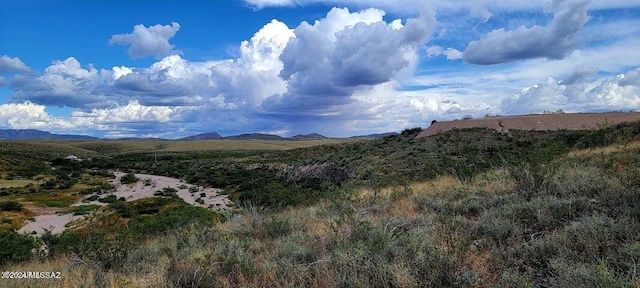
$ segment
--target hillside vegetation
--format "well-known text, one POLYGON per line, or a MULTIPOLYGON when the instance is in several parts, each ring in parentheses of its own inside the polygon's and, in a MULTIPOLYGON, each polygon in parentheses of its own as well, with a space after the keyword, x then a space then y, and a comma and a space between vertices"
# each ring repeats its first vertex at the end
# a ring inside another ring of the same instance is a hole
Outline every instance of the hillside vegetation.
MULTIPOLYGON (((426 138, 414 139, 421 129, 412 129, 384 139, 325 145, 283 151, 263 149, 128 150, 110 142, 67 142, 51 146, 38 143, 12 146, 11 153, 2 153, 4 180, 10 173, 13 180, 62 181, 67 177, 94 187, 114 169, 178 177, 195 184, 224 188, 236 202, 235 210, 218 213, 185 204, 178 199, 164 197, 143 199, 132 202, 115 202, 90 214, 85 227, 35 239, 7 229, 0 238, 0 266, 7 271, 62 271, 62 279, 1 280, 0 286, 67 287, 271 287, 275 286, 314 287, 640 287, 637 265, 640 256, 640 122, 591 131, 518 132, 503 134, 483 129, 456 130, 426 138), (71 162, 62 160, 58 149, 92 157, 91 161, 71 162), (31 168, 19 168, 22 161, 31 168), (46 250, 37 249, 46 243, 46 250)), ((78 195, 55 185, 47 190, 37 181, 21 188, 2 188, 3 220, 25 212, 24 195, 78 195)))

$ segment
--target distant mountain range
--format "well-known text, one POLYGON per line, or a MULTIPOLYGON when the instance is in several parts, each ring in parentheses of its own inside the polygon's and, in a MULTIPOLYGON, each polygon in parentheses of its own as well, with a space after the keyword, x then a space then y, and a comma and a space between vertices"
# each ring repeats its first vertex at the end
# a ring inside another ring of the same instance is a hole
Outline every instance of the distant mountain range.
POLYGON ((247 140, 251 139, 260 140, 285 140, 287 139, 277 135, 267 134, 255 133, 252 133, 248 134, 243 134, 231 136, 224 137, 224 139, 230 139, 247 140))
POLYGON ((298 140, 305 140, 322 139, 326 139, 329 137, 326 137, 317 133, 310 133, 312 134, 307 134, 305 135, 299 134, 292 137, 289 139, 298 140))
MULTIPOLYGON (((214 131, 210 133, 206 133, 194 135, 178 139, 176 140, 187 140, 187 141, 219 139, 231 139, 248 140, 252 139, 257 140, 311 140, 328 139, 328 137, 315 133, 308 134, 304 135, 300 134, 287 138, 276 135, 257 133, 242 134, 238 135, 224 137, 214 131)), ((54 134, 49 132, 33 129, 8 129, 6 130, 0 129, 0 140, 35 139, 58 139, 81 140, 96 140, 101 139, 96 137, 81 135, 76 135, 54 134)), ((388 133, 376 134, 348 137, 354 139, 376 139, 399 134, 394 132, 388 133)), ((116 140, 162 140, 158 138, 122 138, 116 140)))
POLYGON ((379 139, 391 136, 398 135, 398 133, 394 132, 389 132, 387 133, 371 134, 368 135, 354 136, 348 138, 355 139, 379 139))
POLYGON ((61 139, 84 140, 98 139, 100 138, 90 136, 80 135, 76 135, 54 134, 49 132, 33 129, 0 129, 0 139, 61 139))
POLYGON ((181 140, 203 140, 216 139, 220 139, 224 137, 215 132, 211 132, 213 133, 207 133, 199 134, 182 138, 178 139, 181 140))

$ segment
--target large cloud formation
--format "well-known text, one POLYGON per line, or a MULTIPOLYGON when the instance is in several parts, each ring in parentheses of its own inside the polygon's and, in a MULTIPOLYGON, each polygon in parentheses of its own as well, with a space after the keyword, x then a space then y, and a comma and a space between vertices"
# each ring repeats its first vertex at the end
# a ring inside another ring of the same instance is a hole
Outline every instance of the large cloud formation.
POLYGON ((295 30, 295 37, 290 40, 280 57, 284 65, 280 75, 289 84, 286 93, 272 96, 262 105, 267 112, 286 115, 301 114, 316 116, 327 114, 335 116, 336 107, 350 104, 353 100, 350 96, 357 90, 391 81, 399 72, 415 63, 415 54, 418 48, 429 40, 434 24, 434 19, 430 15, 409 19, 403 24, 400 19, 388 23, 383 20, 386 12, 376 9, 369 9, 353 13, 346 9, 333 8, 325 18, 317 21, 312 25, 304 21, 295 30))
POLYGON ((30 76, 19 75, 13 78, 9 85, 10 88, 16 91, 10 99, 14 102, 30 101, 39 104, 51 106, 64 106, 82 108, 111 105, 118 103, 110 100, 104 95, 99 95, 92 93, 93 88, 101 84, 109 75, 108 71, 103 70, 99 71, 91 65, 84 69, 76 58, 71 57, 63 61, 55 61, 45 69, 43 74, 36 77, 30 76))
POLYGON ((158 58, 173 54, 182 54, 182 52, 178 50, 174 50, 174 45, 169 43, 169 39, 175 36, 176 32, 178 32, 180 28, 180 24, 172 21, 171 25, 162 25, 158 24, 153 26, 147 27, 141 24, 135 26, 131 34, 121 34, 113 35, 109 41, 110 45, 116 44, 123 45, 129 45, 128 54, 131 58, 143 58, 149 56, 154 56, 158 58))
POLYGON ((578 43, 577 35, 589 20, 587 13, 587 6, 591 0, 568 0, 564 1, 554 1, 554 3, 560 2, 560 9, 555 15, 549 26, 537 26, 528 27, 522 26, 510 32, 502 28, 492 31, 480 40, 470 42, 464 52, 464 60, 469 63, 485 65, 496 64, 521 60, 539 58, 562 59, 574 51, 578 43))

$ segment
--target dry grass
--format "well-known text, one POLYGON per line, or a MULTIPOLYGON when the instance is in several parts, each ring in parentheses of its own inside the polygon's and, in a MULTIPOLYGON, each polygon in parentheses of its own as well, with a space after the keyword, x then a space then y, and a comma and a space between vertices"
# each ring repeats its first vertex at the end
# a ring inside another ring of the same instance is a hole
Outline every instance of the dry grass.
POLYGON ((0 232, 3 232, 9 229, 13 229, 17 230, 24 226, 26 221, 36 215, 33 212, 27 209, 23 209, 19 211, 0 211, 0 219, 2 219, 2 222, 0 222, 0 232))
POLYGON ((17 196, 16 200, 26 205, 32 204, 32 205, 44 207, 66 207, 71 205, 81 200, 83 198, 79 196, 73 196, 66 194, 62 193, 46 194, 41 193, 37 194, 33 194, 23 195, 17 196))
POLYGON ((134 274, 128 275, 111 271, 105 272, 96 267, 94 263, 86 262, 75 256, 62 256, 44 260, 31 262, 26 265, 22 264, 12 266, 10 271, 37 271, 60 272, 60 279, 3 279, 0 282, 0 287, 50 287, 54 288, 85 287, 112 287, 116 288, 139 287, 162 287, 165 282, 164 277, 158 277, 164 267, 161 261, 156 264, 158 269, 153 275, 145 274, 134 274))
POLYGON ((640 148, 640 141, 630 142, 632 143, 622 144, 617 144, 604 147, 593 148, 583 149, 574 150, 566 155, 570 158, 586 157, 593 156, 608 156, 612 154, 620 152, 625 150, 636 149, 640 148))
POLYGON ((11 180, 7 180, 3 179, 0 183, 0 188, 25 187, 24 186, 31 184, 35 185, 40 184, 44 181, 32 180, 25 179, 11 180))

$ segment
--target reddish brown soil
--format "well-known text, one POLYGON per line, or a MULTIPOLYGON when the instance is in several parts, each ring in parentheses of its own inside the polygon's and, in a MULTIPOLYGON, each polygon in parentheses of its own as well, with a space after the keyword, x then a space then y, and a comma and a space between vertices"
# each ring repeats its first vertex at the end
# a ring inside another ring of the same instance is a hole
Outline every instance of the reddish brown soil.
POLYGON ((486 128, 493 129, 499 132, 505 133, 511 130, 546 131, 569 130, 592 130, 609 126, 625 122, 631 122, 640 121, 640 112, 631 112, 627 113, 619 112, 612 112, 608 113, 588 113, 566 114, 543 114, 497 117, 490 117, 479 119, 469 119, 437 122, 421 132, 416 138, 427 137, 455 129, 470 128, 486 128))

